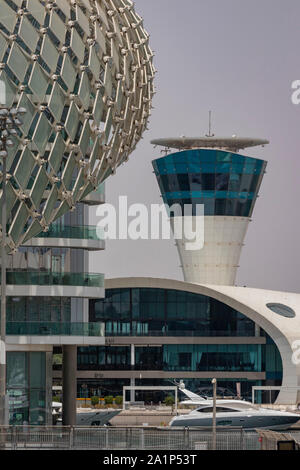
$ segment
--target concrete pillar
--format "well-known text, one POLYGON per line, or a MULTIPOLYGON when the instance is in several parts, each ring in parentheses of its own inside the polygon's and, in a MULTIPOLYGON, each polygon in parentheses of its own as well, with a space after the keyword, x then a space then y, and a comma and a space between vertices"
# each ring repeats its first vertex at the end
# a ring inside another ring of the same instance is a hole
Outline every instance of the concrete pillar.
MULTIPOLYGON (((131 344, 131 366, 132 371, 134 370, 135 362, 135 345, 133 344, 131 344)), ((130 392, 130 401, 133 402, 135 401, 135 392, 136 391, 132 390, 130 392)), ((130 386, 135 386, 135 378, 131 378, 130 381, 130 386)))
POLYGON ((77 370, 77 345, 64 345, 63 348, 62 383, 63 391, 63 398, 62 421, 63 425, 68 425, 72 426, 76 425, 76 406, 77 384, 76 376, 77 370))

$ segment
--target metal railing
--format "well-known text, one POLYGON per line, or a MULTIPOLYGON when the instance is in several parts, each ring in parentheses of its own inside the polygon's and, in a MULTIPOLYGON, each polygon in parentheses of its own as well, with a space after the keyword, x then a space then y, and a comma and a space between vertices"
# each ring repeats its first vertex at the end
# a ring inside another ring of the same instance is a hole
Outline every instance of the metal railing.
POLYGON ((50 227, 48 232, 42 232, 38 234, 35 238, 65 238, 76 239, 99 240, 104 240, 104 230, 95 226, 63 226, 63 227, 58 224, 54 224, 50 226, 50 227))
POLYGON ((51 286, 55 285, 74 286, 99 287, 104 287, 104 274, 78 273, 59 273, 47 271, 7 271, 7 284, 12 285, 30 285, 51 286))
MULTIPOLYGON (((106 336, 111 337, 120 336, 118 337, 127 336, 135 336, 139 337, 141 336, 158 337, 162 336, 175 337, 209 337, 213 336, 224 337, 245 337, 257 340, 253 331, 247 330, 240 331, 224 330, 210 330, 206 329, 198 330, 147 330, 137 330, 132 328, 130 331, 115 330, 107 326, 106 329, 106 336)), ((258 337, 261 338, 262 336, 258 337)))
POLYGON ((104 336, 104 323, 95 323, 83 322, 79 323, 67 322, 63 323, 57 322, 19 322, 6 322, 6 335, 36 335, 45 336, 49 335, 74 336, 104 336))
MULTIPOLYGON (((134 427, 61 427, 55 426, 51 427, 27 426, 2 426, 0 430, 0 439, 1 447, 10 450, 38 449, 51 450, 141 450, 212 450, 212 428, 182 428, 134 427)), ((255 432, 245 432, 240 428, 217 428, 216 450, 260 450, 259 435, 255 432)))
POLYGON ((290 441, 294 441, 298 448, 297 450, 300 449, 300 431, 278 432, 267 430, 258 430, 259 437, 261 444, 261 450, 269 450, 273 451, 278 449, 278 442, 290 441))

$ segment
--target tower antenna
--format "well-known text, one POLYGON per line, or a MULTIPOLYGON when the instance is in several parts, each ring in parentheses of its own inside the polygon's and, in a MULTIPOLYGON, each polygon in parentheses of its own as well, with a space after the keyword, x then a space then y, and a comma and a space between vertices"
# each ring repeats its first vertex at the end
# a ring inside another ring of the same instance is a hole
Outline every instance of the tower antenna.
POLYGON ((215 135, 211 133, 211 126, 212 128, 211 123, 212 125, 211 121, 212 111, 209 111, 209 133, 205 135, 207 136, 205 137, 212 137, 215 135))

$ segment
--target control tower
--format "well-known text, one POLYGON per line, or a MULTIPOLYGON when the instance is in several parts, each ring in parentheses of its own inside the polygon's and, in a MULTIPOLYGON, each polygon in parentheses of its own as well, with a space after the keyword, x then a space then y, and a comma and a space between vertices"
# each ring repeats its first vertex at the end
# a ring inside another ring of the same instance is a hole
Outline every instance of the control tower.
MULTIPOLYGON (((188 137, 158 139, 150 142, 156 146, 163 146, 167 155, 152 162, 164 202, 169 206, 180 204, 183 214, 184 204, 191 204, 193 209, 193 217, 200 217, 196 213, 196 204, 204 204, 204 247, 199 250, 186 250, 184 239, 176 241, 185 281, 200 284, 234 285, 242 247, 247 230, 253 211, 267 163, 266 161, 240 154, 240 151, 250 147, 267 145, 269 141, 255 138, 221 137, 209 136, 204 137, 186 138, 188 137)), ((171 213, 171 224, 173 228, 176 215, 171 213)))

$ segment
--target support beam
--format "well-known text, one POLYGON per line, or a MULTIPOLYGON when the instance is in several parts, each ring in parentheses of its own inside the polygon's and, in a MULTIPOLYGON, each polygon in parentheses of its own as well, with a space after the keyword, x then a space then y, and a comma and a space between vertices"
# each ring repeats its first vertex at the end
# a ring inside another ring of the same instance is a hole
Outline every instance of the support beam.
POLYGON ((63 348, 63 363, 62 367, 63 383, 63 407, 62 424, 72 426, 76 425, 76 406, 77 384, 76 376, 77 370, 77 346, 71 345, 64 345, 63 348))

